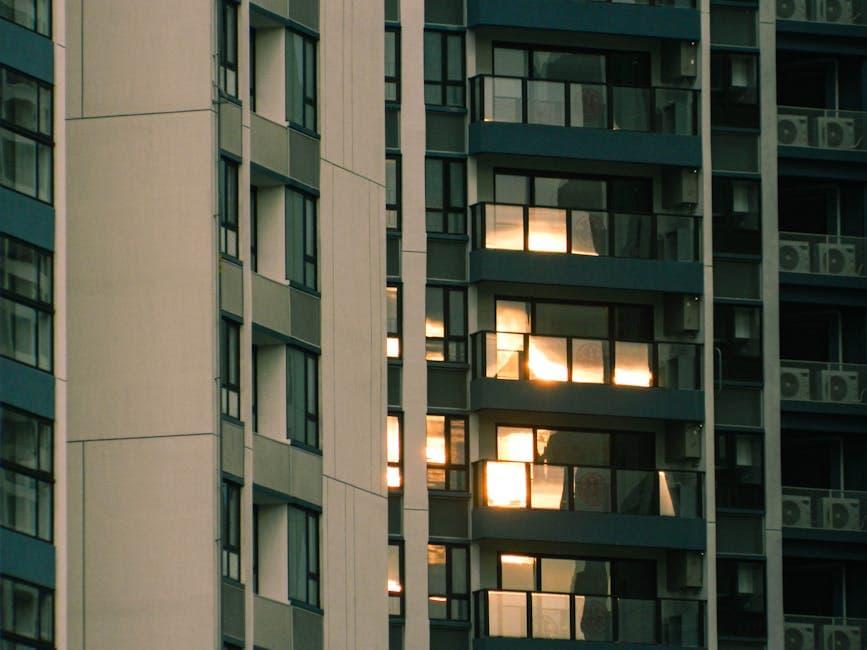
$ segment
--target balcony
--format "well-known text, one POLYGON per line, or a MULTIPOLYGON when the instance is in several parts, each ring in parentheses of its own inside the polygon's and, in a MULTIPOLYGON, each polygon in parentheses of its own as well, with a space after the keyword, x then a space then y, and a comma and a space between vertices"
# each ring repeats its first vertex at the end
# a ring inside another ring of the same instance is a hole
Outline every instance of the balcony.
POLYGON ((785 282, 790 283, 823 286, 832 286, 847 289, 865 289, 865 284, 863 279, 867 273, 867 238, 834 235, 779 232, 780 252, 779 256, 780 272, 788 274, 798 274, 798 277, 786 277, 785 282))
POLYGON ((867 619, 833 617, 825 617, 785 614, 785 647, 801 650, 819 650, 842 649, 861 650, 866 647, 865 642, 867 638, 867 619))
POLYGON ((506 204, 480 203, 471 207, 473 223, 473 251, 470 258, 471 281, 504 281, 668 291, 686 293, 702 293, 701 247, 701 223, 698 217, 690 215, 646 214, 624 214, 598 210, 572 209, 506 204))
MULTIPOLYGON (((484 643, 475 642, 475 648, 498 648, 494 638, 552 640, 593 641, 599 644, 636 644, 659 645, 669 648, 701 647, 703 643, 704 617, 704 603, 698 600, 650 599, 623 598, 604 595, 580 595, 576 594, 495 590, 486 589, 474 593, 477 639, 492 639, 484 643)), ((525 644, 511 643, 508 648, 534 648, 549 647, 529 641, 525 644)))
POLYGON ((580 151, 583 158, 699 167, 701 163, 701 144, 698 136, 698 91, 689 88, 635 87, 486 75, 470 78, 471 104, 470 153, 522 154, 573 157, 580 151))
POLYGON ((845 490, 792 487, 784 486, 782 512, 784 526, 789 528, 808 529, 828 531, 867 531, 867 492, 845 490))
POLYGON ((610 467, 582 467, 521 462, 484 460, 474 464, 477 483, 475 507, 560 510, 670 517, 693 519, 702 516, 702 473, 687 471, 614 469, 610 467))
POLYGON ((778 142, 781 156, 841 160, 856 162, 864 162, 867 158, 867 142, 864 137, 867 130, 867 112, 859 111, 782 106, 778 106, 778 142), (803 149, 812 150, 806 153, 803 149))
POLYGON ((867 14, 859 6, 858 1, 848 0, 784 0, 776 3, 776 20, 815 23, 838 26, 867 25, 867 14))
POLYGON ((780 382, 781 400, 847 406, 857 406, 867 403, 867 365, 832 362, 816 362, 792 360, 780 360, 781 376, 780 382))

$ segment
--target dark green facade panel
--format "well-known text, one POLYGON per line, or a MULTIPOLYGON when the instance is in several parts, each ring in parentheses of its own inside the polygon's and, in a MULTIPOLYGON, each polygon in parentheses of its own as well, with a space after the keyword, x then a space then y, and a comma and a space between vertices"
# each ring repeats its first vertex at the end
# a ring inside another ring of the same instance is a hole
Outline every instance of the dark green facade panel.
POLYGON ((0 573, 53 589, 55 585, 55 547, 50 543, 9 530, 0 528, 0 573))
POLYGON ((6 358, 0 357, 0 402, 29 412, 48 419, 54 419, 55 403, 55 380, 53 375, 6 358))
POLYGON ((52 206, 6 188, 0 186, 0 232, 22 240, 48 250, 54 250, 54 210, 52 206))
POLYGON ((4 64, 48 83, 53 83, 54 77, 54 59, 53 44, 51 40, 34 32, 19 26, 9 21, 0 19, 0 60, 4 64))

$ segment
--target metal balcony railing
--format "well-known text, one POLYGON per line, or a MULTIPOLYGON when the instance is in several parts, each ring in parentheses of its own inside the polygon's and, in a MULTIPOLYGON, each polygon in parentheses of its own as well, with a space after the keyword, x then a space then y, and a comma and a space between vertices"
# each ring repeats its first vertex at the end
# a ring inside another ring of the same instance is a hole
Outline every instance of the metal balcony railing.
POLYGON ((779 232, 779 260, 781 272, 813 274, 832 276, 864 277, 867 273, 867 238, 820 234, 779 232))
POLYGON ((682 88, 618 86, 594 83, 542 80, 505 76, 479 75, 470 79, 471 99, 472 103, 471 118, 473 122, 500 122, 660 133, 683 135, 697 135, 698 94, 697 90, 682 88))
POLYGON ((589 467, 530 463, 525 462, 482 460, 474 464, 476 483, 475 498, 477 507, 580 511, 687 518, 702 517, 702 473, 690 471, 620 469, 608 467, 589 467))
POLYGON ((778 20, 786 20, 847 25, 866 25, 867 21, 863 4, 857 0, 779 0, 776 4, 776 16, 778 20))
POLYGON ((780 359, 781 373, 781 400, 816 402, 838 404, 867 404, 867 365, 832 362, 816 362, 780 359))
POLYGON ((480 203, 471 206, 474 231, 473 243, 474 249, 487 249, 553 253, 691 262, 700 260, 700 246, 701 232, 699 217, 687 215, 647 214, 628 214, 589 209, 571 209, 496 203, 480 203))
POLYGON ((846 110, 778 106, 778 145, 818 148, 829 150, 867 150, 865 135, 867 131, 867 112, 846 110))
POLYGON ((842 531, 867 531, 867 492, 848 490, 793 487, 783 486, 782 509, 783 525, 787 527, 842 531))
POLYGON ((597 595, 484 589, 474 593, 477 637, 500 637, 653 644, 661 644, 686 647, 699 647, 703 645, 704 603, 698 600, 642 599, 597 595))
POLYGON ((863 619, 836 617, 826 617, 786 614, 784 622, 785 647, 801 650, 835 650, 839 649, 860 650, 867 648, 867 619, 863 619))
POLYGON ((537 335, 533 334, 483 331, 472 335, 474 377, 513 380, 541 380, 596 384, 612 384, 622 386, 671 388, 685 390, 697 390, 701 388, 701 357, 700 346, 686 343, 654 343, 537 335))

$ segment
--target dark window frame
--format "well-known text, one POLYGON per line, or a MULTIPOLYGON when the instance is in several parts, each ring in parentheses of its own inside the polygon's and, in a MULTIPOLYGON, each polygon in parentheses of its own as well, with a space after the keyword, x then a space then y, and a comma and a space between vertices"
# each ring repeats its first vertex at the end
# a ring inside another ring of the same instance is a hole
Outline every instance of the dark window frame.
POLYGON ((285 277, 294 286, 314 292, 318 291, 318 200, 314 195, 287 185, 285 191, 285 277), (300 215, 295 209, 300 206, 300 215))
POLYGON ((398 360, 403 358, 403 350, 402 325, 403 317, 402 310, 403 294, 401 282, 387 282, 386 301, 386 309, 387 313, 386 326, 387 347, 388 349, 388 340, 392 339, 396 339, 398 348, 396 356, 389 354, 387 349, 385 354, 389 360, 398 360), (390 289, 395 289, 396 312, 394 328, 389 321, 388 314, 389 309, 388 304, 389 300, 388 293, 390 289))
POLYGON ((241 389, 240 368, 241 324, 224 316, 221 320, 220 363, 221 391, 221 414, 240 421, 240 395, 241 389))
POLYGON ((388 409, 387 418, 396 418, 398 429, 398 461, 387 460, 387 469, 396 469, 400 478, 400 486, 388 486, 389 493, 402 493, 404 484, 404 443, 403 412, 392 409, 388 409))
POLYGON ((258 187, 251 184, 250 191, 250 264, 252 272, 258 272, 258 187))
MULTIPOLYGON (((0 439, 9 440, 11 433, 14 429, 7 419, 7 413, 13 414, 17 417, 31 420, 36 427, 35 462, 36 467, 29 467, 3 457, 3 447, 0 447, 0 471, 20 475, 33 482, 33 502, 35 506, 34 530, 31 532, 23 527, 0 525, 21 534, 52 542, 54 535, 54 451, 53 447, 54 439, 53 422, 54 421, 0 402, 0 439), (48 517, 48 530, 41 534, 40 525, 42 508, 47 507, 48 517), (41 503, 40 492, 40 484, 47 486, 47 504, 41 503), (43 466, 42 450, 48 450, 47 468, 43 466), (43 436, 48 436, 48 441, 43 448, 43 436)), ((0 496, 2 496, 7 483, 4 479, 0 484, 0 496)), ((4 507, 3 516, 10 517, 8 510, 4 507)))
POLYGON ((51 0, 32 0, 31 4, 33 12, 33 16, 32 21, 25 23, 20 20, 17 20, 13 13, 11 16, 0 16, 1 19, 7 20, 23 28, 49 38, 52 36, 52 5, 51 0))
MULTIPOLYGON (((16 354, 15 340, 11 341, 12 345, 11 355, 0 352, 0 356, 11 359, 20 363, 48 372, 53 371, 54 351, 54 302, 53 252, 4 234, 0 234, 0 312, 5 311, 1 306, 8 302, 13 311, 23 308, 33 312, 32 329, 27 332, 33 337, 31 341, 33 352, 34 364, 16 354), (13 283, 16 276, 12 274, 13 260, 8 271, 5 270, 5 263, 14 247, 31 256, 36 267, 31 266, 35 280, 35 299, 13 288, 4 288, 4 283, 13 283), (48 349, 43 359, 42 348, 43 343, 47 344, 48 349), (42 340, 46 335, 43 329, 47 318, 47 341, 42 340), (51 297, 49 302, 39 296, 47 293, 51 297), (43 288, 43 280, 48 284, 47 290, 43 288)), ((13 333, 17 333, 17 328, 13 328, 13 333)))
POLYGON ((466 158, 460 158, 429 156, 425 158, 425 178, 428 179, 428 165, 440 164, 439 176, 441 180, 441 186, 440 207, 432 207, 427 204, 431 198, 428 182, 425 183, 425 193, 426 233, 432 234, 467 235, 467 191, 466 158), (452 178, 455 171, 461 175, 461 196, 457 197, 452 196, 452 178), (439 228, 431 228, 431 212, 439 212, 441 224, 439 228))
POLYGON ((238 0, 220 0, 218 15, 218 81, 221 93, 236 100, 238 99, 238 14, 239 4, 238 0))
POLYGON ((440 64, 439 77, 435 79, 424 77, 425 99, 426 106, 464 109, 466 105, 466 42, 464 30, 446 29, 438 29, 426 27, 424 31, 423 44, 423 56, 427 56, 425 45, 428 34, 439 36, 439 50, 440 64), (449 79, 448 74, 449 62, 449 38, 460 38, 460 62, 461 72, 460 79, 449 79), (460 102, 449 102, 449 91, 460 89, 460 102), (428 89, 439 92, 439 101, 428 102, 428 89))
POLYGON ((394 75, 385 74, 385 99, 386 103, 400 104, 401 100, 401 30, 399 25, 385 24, 385 34, 394 34, 394 75), (389 84, 394 84, 394 95, 390 97, 388 93, 389 84))
POLYGON ((286 437, 294 444, 299 444, 313 450, 319 450, 320 441, 319 436, 319 354, 297 346, 286 345, 286 373, 287 387, 286 391, 287 407, 287 426, 286 437), (301 373, 304 382, 303 401, 303 419, 300 415, 302 409, 291 400, 301 395, 293 395, 293 363, 290 363, 290 357, 293 353, 299 359, 303 361, 303 369, 301 373), (295 430, 293 420, 303 420, 303 437, 295 430), (294 415, 294 419, 289 417, 290 413, 294 415))
POLYGON ((220 240, 220 253, 233 259, 239 260, 239 163, 225 156, 221 156, 219 163, 220 170, 219 185, 220 240))
POLYGON ((390 232, 400 232, 402 228, 402 156, 397 153, 386 153, 386 229, 390 232), (395 169, 395 202, 388 202, 388 174, 387 170, 389 161, 393 161, 395 169), (391 211, 394 216, 392 221, 391 211))
POLYGON ((467 288, 463 286, 427 284, 426 289, 426 303, 425 312, 428 313, 428 298, 429 292, 441 291, 441 299, 443 310, 443 337, 438 337, 425 336, 426 345, 425 360, 429 363, 467 363, 468 357, 468 303, 467 288), (463 312, 463 334, 453 334, 450 327, 452 303, 450 297, 452 293, 459 294, 463 312), (442 359, 430 359, 429 355, 436 354, 436 350, 428 346, 437 344, 442 346, 442 359))
POLYGON ((221 486, 221 569, 223 578, 241 583, 241 505, 242 485, 229 479, 223 479, 221 486), (237 567, 233 567, 233 563, 237 563, 237 567))
POLYGON ((388 591, 389 611, 389 619, 400 619, 404 617, 405 613, 405 588, 406 584, 405 563, 405 550, 404 541, 400 539, 389 539, 388 546, 390 548, 394 547, 398 549, 399 575, 400 592, 396 592, 388 591), (391 603, 398 602, 399 613, 391 613, 391 603))
POLYGON ((54 590, 7 574, 0 574, 0 611, 10 611, 14 614, 12 622, 4 615, 0 629, 0 638, 21 646, 34 647, 40 650, 53 650, 55 638, 55 619, 54 590), (16 584, 36 593, 37 599, 35 610, 37 637, 27 636, 18 633, 15 628, 15 608, 7 605, 5 601, 6 595, 10 595, 16 584), (46 615, 50 620, 48 634, 43 634, 46 623, 42 620, 46 615))
POLYGON ((316 608, 320 608, 321 584, 321 578, 320 567, 321 563, 319 522, 321 517, 319 513, 309 509, 290 504, 287 508, 287 554, 289 578, 287 588, 287 597, 291 604, 302 604, 316 608), (295 549, 292 542, 292 511, 298 512, 303 517, 304 533, 303 549, 295 549), (305 594, 293 593, 293 578, 298 571, 304 574, 305 594), (300 552, 304 556, 297 561, 292 558, 300 552))
POLYGON ((286 102, 285 106, 286 120, 291 127, 313 134, 318 134, 318 83, 317 79, 318 71, 318 39, 311 35, 295 29, 286 29, 286 102), (296 88, 290 77, 291 62, 294 60, 293 41, 296 37, 301 40, 301 88, 296 88), (300 110, 300 115, 295 113, 300 110))
POLYGON ((443 418, 444 444, 444 464, 433 463, 429 460, 426 461, 426 478, 428 491, 450 491, 465 492, 469 490, 469 430, 468 415, 448 415, 436 413, 427 413, 426 418, 426 442, 427 440, 427 423, 429 418, 443 418), (463 425, 463 462, 454 462, 452 452, 452 437, 453 429, 452 422, 460 421, 463 425), (443 477, 442 481, 432 479, 432 471, 443 471, 443 477))
MULTIPOLYGON (((470 621, 470 600, 471 596, 470 577, 470 548, 468 543, 454 543, 431 540, 428 544, 428 552, 434 547, 443 547, 445 556, 444 568, 446 583, 445 593, 432 593, 429 586, 428 601, 429 617, 431 621, 470 621), (456 592, 454 585, 454 575, 455 567, 454 552, 459 549, 465 553, 464 580, 467 589, 466 593, 456 592), (446 617, 434 617, 431 612, 431 602, 433 598, 445 599, 446 617), (463 603, 463 610, 461 610, 459 603, 463 603)), ((430 564, 428 566, 430 572, 430 564)))

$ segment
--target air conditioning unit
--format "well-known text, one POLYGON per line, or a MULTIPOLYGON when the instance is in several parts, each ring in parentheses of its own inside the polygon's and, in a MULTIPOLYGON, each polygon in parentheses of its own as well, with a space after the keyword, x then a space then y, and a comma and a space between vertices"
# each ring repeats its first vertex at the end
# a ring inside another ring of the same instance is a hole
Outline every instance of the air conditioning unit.
POLYGON ((665 329, 667 333, 676 334, 688 333, 693 334, 700 330, 701 320, 701 300, 699 296, 685 295, 674 295, 670 294, 666 299, 664 318, 665 329))
POLYGON ((832 497, 824 497, 822 500, 822 521, 826 529, 841 530, 861 530, 859 499, 832 497))
POLYGON ((830 117, 820 117, 816 119, 818 135, 818 146, 826 148, 839 149, 854 149, 856 144, 854 120, 850 118, 830 117))
POLYGON ((733 181, 731 186, 732 192, 732 212, 735 214, 750 214, 758 211, 756 188, 755 185, 749 184, 743 182, 733 181))
POLYGON ((817 245, 819 268, 821 272, 834 275, 856 275, 856 249, 854 245, 848 244, 831 244, 823 243, 817 245))
POLYGON ((815 634, 813 625, 805 623, 785 623, 784 631, 785 645, 785 650, 815 650, 815 634))
POLYGON ((808 496, 794 495, 783 495, 782 506, 782 519, 783 525, 796 528, 812 528, 811 505, 811 498, 808 496))
POLYGON ((694 169, 674 169, 666 172, 663 177, 663 186, 662 199, 665 208, 687 205, 694 205, 698 203, 699 190, 698 171, 694 169))
POLYGON ((824 5, 824 10, 822 18, 825 22, 832 23, 853 24, 853 5, 851 0, 825 0, 824 5))
POLYGON ((666 436, 666 459, 670 461, 699 461, 702 456, 703 426, 699 423, 679 423, 674 427, 668 430, 666 436))
POLYGON ((855 403, 860 402, 860 397, 858 389, 858 373, 854 371, 828 370, 822 370, 821 375, 822 393, 823 401, 829 402, 848 403, 855 403))
POLYGON ((695 41, 676 41, 667 43, 663 46, 662 59, 662 77, 667 81, 685 78, 693 78, 697 76, 697 46, 695 41))
POLYGON ((810 385, 810 373, 809 369, 788 367, 782 367, 780 384, 781 400, 809 401, 811 396, 810 385))
POLYGON ((861 632, 860 628, 854 626, 832 625, 823 625, 822 632, 824 641, 823 650, 859 650, 862 648, 861 641, 861 632))
POLYGON ((810 273, 810 247, 808 242, 792 240, 780 240, 779 260, 780 270, 785 272, 806 273, 810 273))
POLYGON ((674 591, 701 589, 703 585, 703 557, 701 553, 684 551, 670 551, 666 556, 667 579, 668 589, 674 591))
POLYGON ((780 145, 801 146, 808 146, 809 142, 808 137, 808 120, 807 116, 801 115, 778 115, 778 141, 780 145))
POLYGON ((807 4, 806 0, 777 0, 776 5, 777 18, 783 20, 787 20, 804 21, 808 20, 807 8, 807 4))

